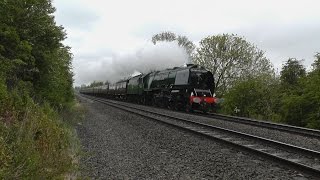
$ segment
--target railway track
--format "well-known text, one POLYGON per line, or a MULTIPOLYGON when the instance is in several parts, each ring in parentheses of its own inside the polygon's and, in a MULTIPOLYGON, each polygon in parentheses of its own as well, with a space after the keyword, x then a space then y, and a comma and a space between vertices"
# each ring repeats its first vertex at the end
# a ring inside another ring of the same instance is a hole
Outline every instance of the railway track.
POLYGON ((264 121, 256 120, 248 118, 231 116, 218 114, 214 113, 211 113, 207 115, 201 115, 201 116, 218 119, 221 120, 234 122, 244 124, 271 129, 277 130, 285 132, 289 132, 289 133, 301 135, 306 137, 317 138, 319 139, 320 137, 320 131, 318 130, 311 129, 300 127, 292 126, 284 124, 275 123, 264 121))
POLYGON ((119 102, 109 101, 105 99, 86 96, 84 96, 92 100, 132 113, 170 125, 199 135, 204 136, 240 149, 280 163, 301 172, 303 172, 320 178, 320 152, 296 146, 277 141, 256 136, 207 124, 169 115, 151 111, 123 104, 119 102))

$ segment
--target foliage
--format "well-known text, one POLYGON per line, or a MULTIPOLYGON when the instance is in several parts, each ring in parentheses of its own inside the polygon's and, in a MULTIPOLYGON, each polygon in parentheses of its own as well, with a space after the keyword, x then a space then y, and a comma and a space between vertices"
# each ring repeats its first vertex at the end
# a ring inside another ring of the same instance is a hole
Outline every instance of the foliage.
POLYGON ((0 69, 2 72, 1 77, 4 78, 7 88, 10 90, 14 89, 21 81, 26 82, 31 88, 30 95, 41 101, 45 100, 57 108, 61 108, 66 103, 71 100, 73 96, 72 83, 71 61, 72 57, 70 53, 70 48, 66 47, 61 43, 65 38, 66 35, 62 27, 56 25, 52 13, 56 10, 52 7, 51 0, 31 0, 12 1, 0 0, 0 69))
POLYGON ((269 60, 264 56, 264 52, 260 50, 250 43, 243 38, 235 35, 223 34, 224 35, 210 36, 205 38, 200 41, 200 46, 201 47, 197 48, 194 60, 195 63, 205 67, 213 73, 215 78, 215 88, 219 95, 223 95, 227 89, 231 87, 234 81, 244 78, 244 79, 248 76, 256 76, 262 73, 270 74, 272 71, 272 66, 269 60))
POLYGON ((303 119, 306 112, 305 106, 307 106, 307 100, 302 96, 303 92, 303 86, 302 82, 304 81, 303 77, 305 77, 306 73, 305 69, 297 59, 293 58, 289 58, 285 64, 284 64, 280 73, 280 78, 281 82, 278 93, 279 104, 278 113, 282 116, 282 121, 292 125, 304 126, 303 119))
POLYGON ((284 64, 279 78, 271 74, 256 75, 248 78, 235 81, 234 85, 227 92, 224 96, 225 100, 222 105, 222 112, 228 114, 266 120, 270 120, 297 126, 320 129, 320 70, 318 65, 319 61, 319 55, 317 53, 315 62, 313 64, 313 69, 308 74, 298 59, 291 58, 284 64), (233 110, 238 109, 238 111, 233 110))
POLYGON ((188 54, 190 59, 192 59, 192 56, 195 49, 195 46, 193 42, 189 40, 186 36, 177 35, 169 31, 165 31, 154 35, 152 38, 152 42, 155 44, 160 41, 166 41, 168 42, 177 41, 179 46, 184 48, 188 54))
POLYGON ((71 107, 74 101, 71 66, 72 55, 69 47, 64 46, 61 42, 65 39, 66 35, 62 27, 56 25, 52 14, 55 10, 51 3, 51 0, 24 0, 14 1, 0 0, 0 163, 0 179, 61 179, 74 168, 72 147, 76 141, 74 133, 68 125, 66 121, 62 121, 61 112, 68 107, 71 107))
POLYGON ((282 68, 281 74, 280 78, 283 86, 294 86, 298 85, 298 82, 299 78, 303 77, 306 75, 306 71, 304 67, 299 63, 301 62, 294 58, 289 58, 288 60, 282 68))
POLYGON ((320 71, 317 65, 319 61, 319 57, 316 53, 316 59, 313 65, 313 70, 307 74, 304 67, 300 63, 298 60, 289 59, 286 64, 285 64, 281 73, 282 81, 281 93, 282 97, 280 112, 282 116, 283 121, 289 124, 308 127, 312 128, 316 128, 320 129, 320 71))
POLYGON ((0 128, 0 179, 22 179, 26 178, 31 179, 50 179, 61 178, 68 173, 75 167, 70 146, 75 144, 77 142, 75 134, 65 123, 61 121, 59 115, 47 104, 40 106, 34 103, 32 99, 22 95, 16 91, 10 94, 6 102, 6 108, 1 107, 0 114, 1 119, 0 128))
MULTIPOLYGON (((320 129, 320 69, 316 69, 309 73, 309 74, 305 81, 303 83, 305 87, 304 91, 303 98, 305 98, 308 106, 304 107, 307 108, 308 112, 309 113, 305 114, 305 119, 306 127, 320 129)), ((319 58, 317 61, 319 62, 319 58)))
POLYGON ((278 79, 274 75, 270 74, 271 75, 261 75, 236 82, 232 88, 228 90, 224 97, 225 99, 222 105, 224 109, 222 109, 224 113, 234 115, 259 119, 274 119, 274 120, 278 119, 277 115, 273 112, 275 96, 275 90, 279 83, 278 79))
POLYGON ((315 58, 316 58, 314 63, 312 64, 313 70, 314 71, 320 71, 320 53, 316 53, 315 58))

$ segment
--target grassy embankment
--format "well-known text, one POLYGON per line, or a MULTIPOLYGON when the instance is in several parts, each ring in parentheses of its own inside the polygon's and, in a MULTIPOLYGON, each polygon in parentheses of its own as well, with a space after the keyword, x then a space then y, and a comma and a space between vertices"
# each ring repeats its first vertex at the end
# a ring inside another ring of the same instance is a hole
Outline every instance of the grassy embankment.
POLYGON ((74 129, 73 124, 82 119, 84 114, 84 108, 80 104, 75 101, 69 104, 67 108, 59 112, 50 107, 47 103, 41 104, 36 104, 30 97, 18 95, 18 92, 10 93, 2 91, 0 105, 0 179, 62 179, 71 174, 75 174, 78 169, 79 147, 79 143, 74 129))

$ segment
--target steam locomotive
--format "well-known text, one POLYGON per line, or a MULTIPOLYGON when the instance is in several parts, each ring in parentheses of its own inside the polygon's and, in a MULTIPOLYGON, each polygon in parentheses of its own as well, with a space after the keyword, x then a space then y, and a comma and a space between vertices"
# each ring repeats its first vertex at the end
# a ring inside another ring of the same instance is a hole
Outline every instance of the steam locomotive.
POLYGON ((166 107, 170 109, 191 111, 198 110, 205 112, 214 111, 217 99, 213 94, 214 92, 214 78, 212 73, 199 65, 189 64, 183 67, 174 67, 174 68, 161 71, 152 72, 147 74, 141 74, 128 79, 119 81, 114 84, 105 85, 97 87, 83 88, 80 89, 80 93, 97 96, 120 99, 141 104, 157 106, 162 107, 166 107))

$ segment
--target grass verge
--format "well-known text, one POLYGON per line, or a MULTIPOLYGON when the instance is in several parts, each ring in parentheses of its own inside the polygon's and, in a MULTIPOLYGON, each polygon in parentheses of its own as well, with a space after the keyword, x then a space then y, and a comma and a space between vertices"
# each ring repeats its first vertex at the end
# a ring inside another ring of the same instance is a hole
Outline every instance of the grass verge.
POLYGON ((41 105, 34 103, 32 99, 27 97, 23 98, 13 95, 1 100, 0 106, 0 179, 65 179, 66 177, 75 176, 78 169, 78 158, 80 151, 79 141, 74 130, 73 125, 83 117, 84 109, 76 102, 72 103, 62 112, 58 112, 52 109, 49 105, 45 103, 41 105))

